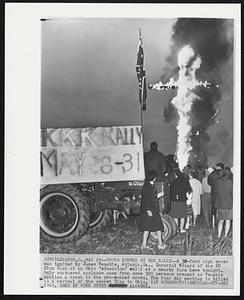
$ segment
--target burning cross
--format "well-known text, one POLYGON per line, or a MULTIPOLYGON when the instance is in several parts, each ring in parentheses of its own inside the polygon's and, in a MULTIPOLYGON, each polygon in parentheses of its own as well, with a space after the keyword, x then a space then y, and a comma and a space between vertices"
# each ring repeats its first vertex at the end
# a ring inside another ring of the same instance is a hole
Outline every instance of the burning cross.
POLYGON ((176 97, 172 100, 172 104, 174 105, 177 110, 179 118, 178 120, 177 129, 178 136, 176 154, 179 163, 179 167, 181 171, 188 163, 188 162, 192 148, 191 139, 192 124, 191 115, 191 108, 194 101, 200 98, 196 95, 195 95, 193 90, 198 86, 202 86, 205 88, 209 88, 213 86, 218 87, 220 86, 211 82, 206 81, 198 81, 195 76, 196 70, 200 68, 201 62, 201 57, 195 54, 191 46, 187 45, 182 48, 178 54, 179 78, 176 82, 172 76, 167 83, 160 82, 153 84, 149 84, 149 89, 154 90, 162 90, 177 89, 177 93, 176 97))
MULTIPOLYGON (((179 81, 175 81, 173 77, 171 77, 167 83, 162 83, 161 81, 157 83, 151 84, 148 85, 148 88, 152 90, 167 90, 179 88, 180 84, 180 82, 179 81)), ((215 87, 219 87, 219 85, 205 80, 204 82, 202 81, 198 81, 192 82, 192 86, 188 86, 189 89, 193 89, 198 86, 202 86, 205 88, 215 87)))

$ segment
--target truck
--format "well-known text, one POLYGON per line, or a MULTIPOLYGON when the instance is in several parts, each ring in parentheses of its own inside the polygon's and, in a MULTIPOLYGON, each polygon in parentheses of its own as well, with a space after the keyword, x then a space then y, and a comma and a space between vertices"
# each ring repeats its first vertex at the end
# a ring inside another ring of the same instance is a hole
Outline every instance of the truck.
MULTIPOLYGON (((143 150, 142 129, 140 125, 134 126, 91 127, 81 128, 49 128, 41 129, 40 176, 41 180, 40 199, 40 232, 42 239, 59 243, 69 243, 78 240, 87 232, 98 232, 107 226, 111 220, 114 211, 122 211, 127 214, 138 214, 140 205, 140 192, 145 178, 144 169, 143 150)), ((176 234, 176 225, 173 219, 167 214, 160 214, 164 225, 163 239, 167 240, 176 234)))

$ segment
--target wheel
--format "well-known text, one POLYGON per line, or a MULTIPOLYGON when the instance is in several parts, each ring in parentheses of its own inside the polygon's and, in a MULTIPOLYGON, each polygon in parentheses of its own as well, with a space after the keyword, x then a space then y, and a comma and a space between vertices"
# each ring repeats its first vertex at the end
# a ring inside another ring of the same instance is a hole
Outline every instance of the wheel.
POLYGON ((95 189, 99 187, 92 184, 93 185, 83 186, 81 191, 83 195, 85 195, 88 199, 89 197, 90 211, 91 211, 90 216, 89 232, 91 233, 95 233, 99 231, 100 231, 107 226, 110 221, 112 217, 112 210, 105 209, 96 211, 94 211, 96 206, 96 201, 99 201, 99 197, 103 197, 101 196, 105 194, 100 191, 99 192, 95 189), (98 194, 100 195, 98 197, 97 193, 98 194))
POLYGON ((70 185, 49 185, 41 189, 40 197, 40 218, 41 236, 44 240, 63 243, 67 243, 75 241, 82 237, 88 228, 90 220, 90 212, 87 198, 83 197, 77 189, 70 185))
MULTIPOLYGON (((176 223, 173 218, 169 215, 165 214, 166 215, 161 214, 161 219, 163 223, 164 229, 164 230, 162 233, 162 238, 164 241, 168 241, 170 239, 174 237, 177 231, 177 227, 176 223)), ((151 232, 150 235, 151 238, 155 240, 157 237, 156 232, 151 232)))
POLYGON ((102 210, 102 211, 94 213, 91 214, 91 219, 89 227, 89 232, 94 233, 100 231, 108 225, 112 217, 112 210, 102 210))
POLYGON ((166 241, 174 237, 177 231, 177 225, 175 221, 170 215, 167 214, 163 215, 162 213, 161 218, 161 219, 163 223, 164 227, 164 231, 162 233, 162 238, 166 241))

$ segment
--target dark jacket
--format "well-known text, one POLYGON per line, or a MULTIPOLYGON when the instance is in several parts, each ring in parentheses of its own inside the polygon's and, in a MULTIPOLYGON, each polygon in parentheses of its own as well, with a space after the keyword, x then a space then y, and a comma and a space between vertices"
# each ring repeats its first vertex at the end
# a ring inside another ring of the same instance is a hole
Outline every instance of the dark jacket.
POLYGON ((187 198, 186 194, 192 190, 188 179, 183 176, 179 176, 181 177, 178 177, 171 182, 170 191, 170 197, 171 201, 186 201, 187 199, 187 198))
POLYGON ((141 207, 140 209, 143 213, 147 211, 148 210, 152 211, 153 214, 155 214, 159 212, 158 209, 157 192, 156 188, 147 181, 145 181, 143 188, 142 186, 141 197, 141 207))
POLYGON ((207 179, 207 183, 211 186, 211 195, 212 203, 213 207, 215 207, 216 197, 216 191, 215 193, 217 179, 219 178, 219 174, 217 170, 215 170, 210 174, 209 175, 207 179))
POLYGON ((165 173, 166 169, 166 161, 163 153, 162 153, 157 150, 150 150, 144 154, 144 158, 145 174, 147 176, 149 171, 152 170, 153 170, 157 171, 158 175, 158 179, 160 182, 163 178, 163 174, 165 173))
POLYGON ((140 230, 145 231, 163 231, 163 225, 159 214, 159 210, 157 196, 157 192, 156 188, 147 181, 145 181, 144 185, 141 192, 141 201, 140 214, 138 219, 138 223, 137 223, 140 230), (152 213, 152 216, 148 216, 147 212, 149 209, 152 213))
POLYGON ((215 183, 215 206, 216 208, 225 209, 232 209, 233 207, 233 183, 231 180, 224 177, 220 178, 218 178, 215 183))
POLYGON ((207 181, 210 186, 213 187, 214 187, 216 179, 219 177, 219 174, 217 170, 215 170, 210 174, 209 175, 207 181))

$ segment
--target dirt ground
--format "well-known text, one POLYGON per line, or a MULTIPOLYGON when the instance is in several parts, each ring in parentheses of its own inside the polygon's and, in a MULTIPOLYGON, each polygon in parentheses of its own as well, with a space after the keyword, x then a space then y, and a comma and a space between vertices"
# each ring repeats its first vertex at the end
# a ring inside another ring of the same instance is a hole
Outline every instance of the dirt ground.
POLYGON ((136 216, 130 216, 126 221, 121 215, 116 225, 111 222, 106 228, 99 232, 95 233, 90 233, 89 231, 79 240, 75 242, 67 244, 49 242, 45 242, 41 237, 40 244, 40 253, 69 254, 136 254, 159 255, 232 255, 232 229, 229 233, 227 239, 223 238, 217 240, 216 232, 202 223, 201 219, 195 227, 191 227, 186 234, 177 233, 173 238, 166 242, 167 246, 165 250, 157 250, 157 242, 150 238, 148 243, 153 250, 141 250, 142 232, 139 231, 136 225, 136 216))

